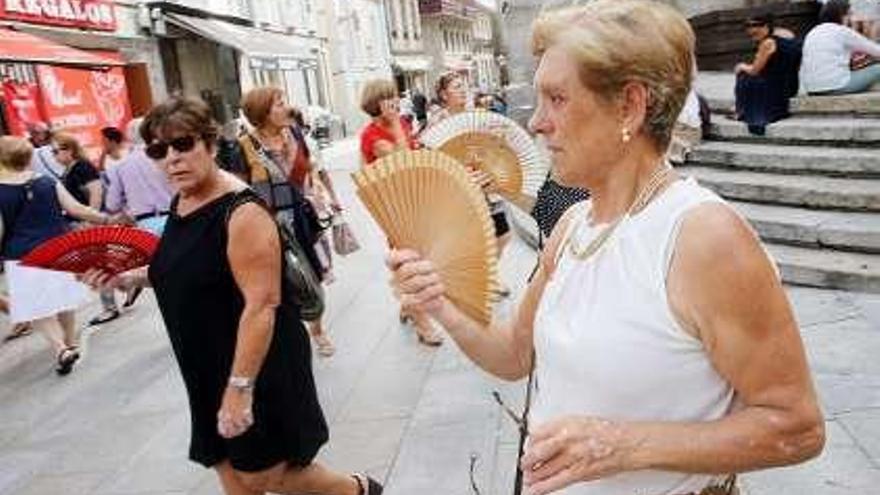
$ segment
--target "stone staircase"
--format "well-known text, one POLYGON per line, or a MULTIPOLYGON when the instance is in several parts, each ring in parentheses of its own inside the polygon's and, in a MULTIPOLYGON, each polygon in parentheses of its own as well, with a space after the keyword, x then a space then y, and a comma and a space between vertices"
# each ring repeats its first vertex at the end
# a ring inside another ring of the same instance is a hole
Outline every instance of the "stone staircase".
POLYGON ((749 135, 744 124, 731 119, 727 114, 733 104, 731 88, 729 97, 724 92, 708 98, 714 113, 710 138, 692 152, 681 172, 692 176, 730 201, 753 225, 778 263, 784 280, 791 284, 880 293, 880 93, 842 97, 800 97, 792 100, 793 117, 768 126, 766 136, 760 137, 749 135))

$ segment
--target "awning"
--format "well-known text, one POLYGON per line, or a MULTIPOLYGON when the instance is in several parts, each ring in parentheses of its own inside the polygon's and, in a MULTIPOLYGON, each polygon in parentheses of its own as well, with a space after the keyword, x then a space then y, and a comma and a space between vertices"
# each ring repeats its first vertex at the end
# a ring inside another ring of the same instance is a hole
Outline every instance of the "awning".
POLYGON ((252 58, 267 60, 276 60, 281 61, 293 59, 301 60, 315 59, 316 55, 310 50, 316 45, 304 39, 273 32, 235 24, 216 19, 202 18, 172 13, 165 13, 167 21, 179 27, 220 44, 230 46, 252 58))
POLYGON ((116 66, 125 65, 123 62, 57 43, 31 34, 4 28, 0 28, 0 62, 25 62, 64 65, 93 66, 116 66))
POLYGON ((394 57, 393 62, 403 72, 427 72, 431 66, 431 59, 426 56, 413 56, 399 55, 394 57))

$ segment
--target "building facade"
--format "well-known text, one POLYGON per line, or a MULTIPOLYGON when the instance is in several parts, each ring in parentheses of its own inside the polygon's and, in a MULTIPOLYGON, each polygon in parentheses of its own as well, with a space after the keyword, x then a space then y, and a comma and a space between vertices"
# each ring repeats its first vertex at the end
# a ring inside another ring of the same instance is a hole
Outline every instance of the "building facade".
POLYGON ((0 38, 0 47, 7 61, 0 65, 3 88, 2 96, 3 132, 21 134, 28 125, 43 122, 75 136, 92 156, 96 155, 100 142, 100 128, 107 126, 123 128, 131 117, 145 114, 153 104, 166 96, 161 58, 157 42, 141 32, 137 20, 140 12, 137 2, 121 0, 58 0, 54 2, 38 2, 19 0, 0 0, 0 26, 4 31, 0 38), (106 64, 91 65, 77 61, 78 53, 86 57, 100 57, 106 64), (59 49, 59 57, 46 59, 45 54, 59 49))
POLYGON ((449 71, 457 72, 471 85, 476 84, 473 63, 474 57, 472 53, 474 22, 479 10, 471 0, 420 0, 420 9, 425 47, 432 60, 432 65, 428 75, 431 85, 442 74, 449 71))
POLYGON ((334 13, 325 29, 330 39, 330 60, 334 101, 334 111, 341 117, 344 124, 343 134, 353 134, 359 130, 368 118, 360 109, 360 95, 364 86, 369 80, 379 78, 390 79, 392 75, 391 64, 392 57, 389 44, 389 34, 386 28, 386 12, 382 0, 326 0, 334 13))
POLYGON ((169 93, 202 98, 210 105, 218 121, 225 122, 238 117, 241 94, 256 86, 271 85, 282 88, 291 103, 304 108, 315 106, 327 107, 331 105, 328 39, 319 36, 319 10, 316 0, 176 0, 144 3, 141 17, 142 27, 158 38, 169 93))
POLYGON ((497 57, 500 53, 496 41, 493 22, 493 12, 487 8, 482 7, 477 10, 472 26, 472 70, 474 76, 473 85, 483 91, 491 91, 500 88, 500 77, 497 62, 497 57))
POLYGON ((391 65, 396 82, 400 91, 418 89, 424 93, 428 90, 428 84, 427 77, 431 69, 432 61, 425 49, 425 44, 422 20, 418 0, 383 0, 386 26, 392 59, 391 65))

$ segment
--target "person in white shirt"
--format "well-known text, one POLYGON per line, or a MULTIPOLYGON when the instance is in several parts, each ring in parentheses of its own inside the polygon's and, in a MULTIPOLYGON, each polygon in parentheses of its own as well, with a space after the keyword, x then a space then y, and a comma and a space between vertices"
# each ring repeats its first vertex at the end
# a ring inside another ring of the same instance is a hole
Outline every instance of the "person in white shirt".
POLYGON ((810 95, 847 94, 863 92, 880 81, 880 65, 875 64, 856 70, 851 70, 850 61, 854 53, 863 53, 874 58, 880 58, 880 44, 871 41, 852 29, 844 26, 850 11, 849 0, 828 0, 820 12, 820 24, 810 31, 804 41, 802 62, 800 72, 800 81, 810 95))

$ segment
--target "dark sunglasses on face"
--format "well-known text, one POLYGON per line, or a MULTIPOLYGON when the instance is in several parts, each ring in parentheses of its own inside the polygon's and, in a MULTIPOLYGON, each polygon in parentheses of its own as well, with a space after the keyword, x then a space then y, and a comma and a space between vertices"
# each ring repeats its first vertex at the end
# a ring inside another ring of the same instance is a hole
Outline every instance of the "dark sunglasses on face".
POLYGON ((145 151, 146 155, 155 160, 163 160, 167 155, 169 147, 173 148, 177 153, 183 153, 191 151, 194 147, 199 137, 191 135, 174 138, 168 141, 156 140, 146 146, 145 151))

